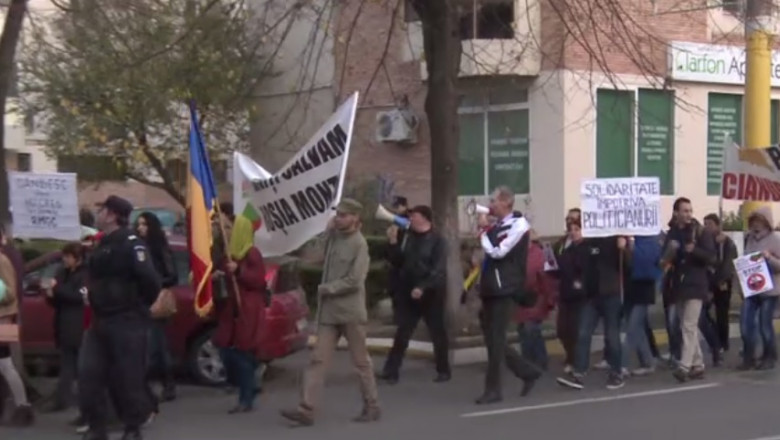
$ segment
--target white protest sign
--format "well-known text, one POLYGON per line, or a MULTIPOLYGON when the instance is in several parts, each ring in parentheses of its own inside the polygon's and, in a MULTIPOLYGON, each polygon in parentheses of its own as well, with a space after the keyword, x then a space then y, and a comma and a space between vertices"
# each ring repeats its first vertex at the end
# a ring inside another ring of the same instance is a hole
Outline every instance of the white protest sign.
POLYGON ((326 229, 328 223, 335 213, 334 208, 341 199, 359 93, 355 93, 343 104, 290 161, 274 174, 268 172, 248 157, 234 152, 233 189, 235 215, 243 215, 251 220, 255 229, 254 242, 264 256, 270 257, 283 255, 295 250, 326 229))
POLYGON ((738 258, 734 260, 735 266, 744 297, 748 297, 763 293, 774 289, 774 283, 765 258, 759 253, 753 253, 738 258))
POLYGON ((581 185, 582 234, 586 237, 605 237, 621 235, 632 236, 638 236, 657 235, 661 231, 660 192, 660 182, 658 177, 634 177, 632 178, 610 178, 586 180, 581 185))
POLYGON ((81 236, 81 229, 77 193, 77 181, 76 174, 70 173, 57 173, 45 174, 14 172, 9 172, 9 190, 10 206, 12 214, 14 237, 29 239, 33 238, 67 240, 79 240, 81 236))
POLYGON ((556 256, 551 244, 548 242, 543 243, 543 250, 545 257, 544 271, 556 271, 560 269, 558 265, 556 256))

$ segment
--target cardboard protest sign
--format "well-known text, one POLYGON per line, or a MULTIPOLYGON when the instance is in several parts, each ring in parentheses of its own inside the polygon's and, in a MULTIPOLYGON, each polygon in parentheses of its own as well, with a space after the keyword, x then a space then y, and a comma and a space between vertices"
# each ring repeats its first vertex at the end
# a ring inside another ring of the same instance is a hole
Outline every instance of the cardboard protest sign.
POLYGON ((581 185, 582 232, 584 237, 606 237, 619 235, 634 236, 643 236, 660 234, 661 229, 660 196, 660 182, 658 177, 634 177, 632 178, 611 178, 586 180, 581 185))
POLYGON ((342 105, 293 158, 276 173, 272 174, 246 156, 239 153, 234 154, 233 182, 235 213, 250 218, 255 228, 255 244, 266 257, 283 255, 295 250, 326 229, 328 222, 335 213, 334 208, 341 198, 351 142, 358 97, 356 92, 342 105))
POLYGON ((77 193, 77 183, 76 174, 70 173, 57 173, 43 174, 20 172, 9 172, 9 186, 10 204, 13 220, 13 233, 15 237, 29 239, 79 240, 81 236, 81 229, 77 193))
POLYGON ((765 258, 759 253, 753 253, 735 259, 734 262, 740 284, 745 298, 763 293, 774 289, 773 279, 771 275, 765 258))

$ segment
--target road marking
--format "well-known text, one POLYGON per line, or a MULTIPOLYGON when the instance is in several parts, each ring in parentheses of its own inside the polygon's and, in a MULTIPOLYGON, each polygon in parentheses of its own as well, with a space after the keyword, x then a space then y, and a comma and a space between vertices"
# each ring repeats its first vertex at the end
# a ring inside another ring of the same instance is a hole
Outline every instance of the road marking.
MULTIPOLYGON (((672 394, 699 390, 717 387, 721 385, 720 383, 708 383, 706 384, 683 387, 679 387, 650 391, 594 398, 589 398, 545 404, 501 409, 462 414, 460 417, 465 418, 470 418, 490 416, 547 409, 572 406, 591 403, 596 403, 621 400, 662 395, 672 394)), ((755 439, 758 440, 766 440, 764 439, 755 439)), ((779 436, 776 440, 780 440, 779 436)))
POLYGON ((752 439, 749 440, 780 440, 780 435, 776 435, 776 436, 767 437, 763 437, 752 439))

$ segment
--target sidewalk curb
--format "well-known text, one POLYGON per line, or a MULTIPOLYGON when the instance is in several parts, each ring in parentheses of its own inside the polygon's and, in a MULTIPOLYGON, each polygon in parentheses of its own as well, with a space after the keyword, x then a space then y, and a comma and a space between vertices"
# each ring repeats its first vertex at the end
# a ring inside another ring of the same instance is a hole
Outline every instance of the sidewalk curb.
MULTIPOLYGON (((486 362, 487 354, 484 345, 452 349, 452 365, 466 365, 486 362)), ((405 357, 416 359, 433 360, 433 348, 431 342, 411 340, 405 357)), ((386 355, 392 346, 393 338, 374 338, 368 337, 366 342, 369 353, 373 355, 386 355)), ((564 354, 563 348, 553 332, 545 336, 548 354, 552 356, 560 356, 564 354)), ((668 346, 668 336, 665 329, 657 329, 653 330, 658 347, 668 346)), ((591 347, 591 353, 602 351, 604 346, 603 335, 595 335, 591 347)), ((738 323, 730 323, 730 338, 741 338, 740 327, 738 323)), ((337 346, 337 350, 346 350, 348 346, 345 339, 341 337, 337 346)), ((307 347, 311 349, 316 343, 317 339, 316 335, 310 335, 307 347)), ((774 323, 775 333, 780 335, 780 320, 775 319, 774 323)), ((476 336, 470 336, 463 339, 474 340, 476 336)), ((625 337, 625 333, 621 333, 621 341, 625 337)), ((482 338, 478 334, 477 338, 482 338)))

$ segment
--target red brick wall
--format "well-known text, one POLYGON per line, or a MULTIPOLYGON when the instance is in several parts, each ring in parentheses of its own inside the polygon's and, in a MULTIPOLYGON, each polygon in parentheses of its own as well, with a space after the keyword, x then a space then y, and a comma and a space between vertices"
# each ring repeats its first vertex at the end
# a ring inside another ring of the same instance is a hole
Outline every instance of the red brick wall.
POLYGON ((421 77, 419 62, 403 62, 402 50, 409 45, 403 13, 403 7, 399 8, 395 26, 391 30, 392 14, 396 1, 367 2, 360 0, 345 0, 336 23, 335 57, 336 61, 336 86, 340 102, 357 89, 361 95, 349 162, 348 175, 351 181, 374 178, 378 174, 387 175, 395 184, 395 192, 408 196, 411 203, 426 203, 430 201, 429 182, 430 171, 428 126, 424 116, 424 104, 426 89, 421 77), (375 140, 375 120, 377 112, 392 109, 404 95, 409 98, 410 105, 420 120, 417 144, 406 146, 389 143, 382 143, 375 140), (355 17, 361 2, 363 6, 357 21, 355 17), (386 55, 384 49, 390 33, 390 38, 386 55), (351 39, 349 35, 354 22, 351 39))

